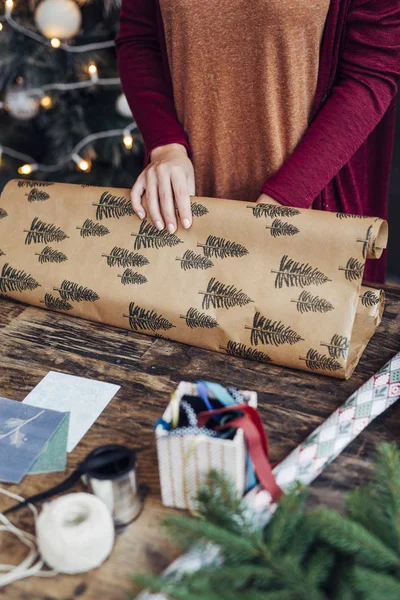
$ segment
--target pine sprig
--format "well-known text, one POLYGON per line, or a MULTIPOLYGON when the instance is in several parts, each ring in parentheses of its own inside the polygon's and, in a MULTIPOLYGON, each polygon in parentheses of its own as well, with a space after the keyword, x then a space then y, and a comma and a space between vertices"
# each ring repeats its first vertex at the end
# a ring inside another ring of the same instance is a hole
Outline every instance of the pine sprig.
POLYGON ((364 294, 360 296, 361 302, 363 306, 367 307, 371 307, 376 305, 379 304, 380 296, 375 292, 371 290, 367 290, 364 294))
POLYGON ((271 226, 266 226, 266 229, 269 229, 272 237, 288 236, 292 236, 297 234, 301 231, 297 227, 289 223, 283 221, 279 219, 274 219, 271 226))
POLYGON ((358 219, 371 218, 365 215, 354 215, 342 213, 336 213, 336 217, 339 219, 358 219))
POLYGON ((52 242, 61 242, 69 237, 60 228, 55 225, 50 223, 46 223, 35 217, 32 222, 29 230, 24 230, 26 234, 25 244, 38 243, 43 243, 48 244, 52 242))
POLYGON ((357 259, 352 257, 348 261, 345 267, 339 266, 339 270, 344 272, 346 279, 350 282, 354 281, 361 278, 363 274, 364 266, 362 262, 357 260, 357 259))
POLYGON ((271 205, 263 203, 259 203, 254 206, 249 205, 247 208, 251 209, 253 213, 253 216, 257 218, 266 217, 274 218, 279 217, 291 217, 300 214, 299 210, 294 208, 278 205, 271 205))
POLYGON ((196 201, 195 201, 191 203, 191 207, 192 215, 196 217, 200 217, 204 216, 209 213, 207 207, 196 201))
POLYGON ((103 192, 97 204, 93 202, 93 206, 97 207, 96 212, 96 219, 101 220, 104 218, 114 218, 118 219, 125 216, 132 216, 134 213, 130 200, 124 197, 117 197, 108 192, 103 192))
POLYGON ((54 183, 52 182, 38 181, 24 180, 20 180, 17 184, 19 188, 27 187, 30 188, 45 187, 49 187, 54 185, 54 183))
POLYGON ((176 326, 163 316, 157 314, 154 310, 147 310, 138 306, 133 301, 129 305, 129 315, 122 315, 130 320, 129 321, 130 328, 136 331, 143 330, 153 331, 162 330, 166 331, 176 326))
POLYGON ((90 219, 86 219, 82 225, 83 226, 76 227, 77 230, 80 230, 80 236, 84 238, 89 237, 101 237, 109 234, 110 230, 106 227, 98 223, 94 222, 90 219))
POLYGON ((107 257, 107 264, 110 268, 116 266, 125 268, 128 267, 141 267, 149 264, 148 258, 144 256, 134 252, 118 247, 114 247, 110 252, 110 254, 102 254, 102 257, 107 257))
POLYGON ((7 217, 8 215, 8 214, 4 209, 0 208, 0 219, 3 219, 7 217))
POLYGON ((100 299, 97 293, 89 288, 83 286, 71 281, 64 280, 59 288, 54 286, 53 290, 58 291, 62 299, 68 301, 68 300, 73 301, 79 302, 83 301, 94 302, 100 299))
POLYGON ((167 247, 173 247, 184 242, 174 234, 169 233, 166 229, 160 231, 153 225, 145 220, 143 220, 140 225, 138 234, 130 234, 135 237, 136 237, 134 246, 135 250, 139 250, 142 248, 152 248, 157 249, 167 247))
POLYGON ((307 356, 305 358, 301 357, 299 359, 305 361, 308 369, 312 370, 335 371, 342 369, 342 365, 333 358, 320 354, 316 349, 311 349, 307 352, 307 356))
POLYGON ((214 266, 214 263, 210 259, 205 256, 202 256, 190 250, 186 250, 182 258, 178 257, 175 260, 180 261, 182 270, 201 269, 203 270, 208 269, 214 266))
POLYGON ((305 287, 311 285, 321 285, 331 280, 322 272, 317 268, 313 267, 307 263, 300 263, 284 255, 281 260, 279 270, 271 270, 272 273, 276 274, 275 285, 276 288, 282 288, 283 286, 292 287, 290 286, 305 287))
POLYGON ((118 276, 121 280, 121 284, 125 285, 130 284, 137 284, 141 285, 147 283, 147 278, 141 274, 136 272, 131 269, 127 268, 122 275, 118 275, 118 276))
POLYGON ((256 349, 248 347, 245 344, 236 342, 229 340, 226 347, 220 346, 220 349, 224 350, 228 355, 249 360, 257 361, 267 363, 271 362, 272 359, 265 353, 256 349))
POLYGON ((197 242, 197 247, 201 247, 203 250, 204 256, 208 258, 219 258, 223 259, 229 257, 239 258, 248 254, 247 248, 240 244, 217 236, 209 235, 205 243, 203 244, 197 242))
POLYGON ((67 256, 63 253, 57 250, 53 249, 49 246, 47 246, 39 253, 34 253, 38 258, 39 263, 43 264, 44 263, 60 263, 68 260, 67 256))
POLYGON ((338 334, 334 334, 330 342, 331 343, 327 343, 321 342, 321 346, 327 347, 330 356, 335 359, 340 358, 346 359, 349 349, 349 341, 347 337, 338 334))
POLYGON ((46 293, 43 300, 39 301, 45 304, 48 309, 62 311, 68 311, 72 310, 73 306, 69 303, 61 298, 57 298, 50 293, 46 293))
POLYGON ((192 329, 197 328, 205 328, 210 329, 214 328, 218 326, 217 320, 209 315, 202 313, 195 308, 191 307, 187 311, 186 315, 180 315, 180 318, 185 319, 186 325, 192 329))
POLYGON ((227 309, 236 306, 244 306, 254 301, 240 289, 237 289, 234 285, 230 285, 220 282, 213 277, 209 281, 206 292, 201 291, 198 293, 203 295, 202 308, 207 310, 212 306, 214 309, 219 308, 225 308, 227 309))
POLYGON ((332 303, 325 299, 318 296, 313 296, 310 292, 304 291, 300 294, 298 299, 292 299, 291 302, 295 302, 297 311, 301 313, 313 312, 317 313, 325 313, 334 310, 332 303))
POLYGON ((264 344, 271 344, 277 346, 283 344, 288 344, 293 345, 304 339, 289 326, 285 326, 281 321, 274 321, 265 317, 258 310, 253 317, 253 326, 245 326, 245 329, 251 330, 250 338, 251 344, 257 346, 259 343, 264 344))
POLYGON ((45 192, 40 190, 35 187, 28 193, 30 194, 24 194, 26 195, 29 202, 40 201, 44 201, 50 198, 50 195, 45 192))
POLYGON ((22 292, 28 290, 34 290, 41 285, 29 274, 22 270, 18 270, 12 267, 9 263, 4 263, 0 276, 0 292, 10 292, 17 291, 22 292))

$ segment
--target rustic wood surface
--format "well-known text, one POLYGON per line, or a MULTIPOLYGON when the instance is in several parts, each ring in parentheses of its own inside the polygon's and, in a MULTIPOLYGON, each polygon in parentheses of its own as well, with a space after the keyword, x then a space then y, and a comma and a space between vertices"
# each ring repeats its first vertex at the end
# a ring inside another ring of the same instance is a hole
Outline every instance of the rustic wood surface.
MULTIPOLYGON (((103 443, 121 443, 135 447, 149 444, 153 439, 152 429, 155 421, 162 413, 172 392, 180 380, 207 379, 258 391, 261 416, 268 432, 272 450, 272 460, 280 460, 324 420, 392 356, 400 349, 400 289, 387 289, 387 303, 382 324, 367 349, 353 377, 346 381, 233 358, 199 349, 121 330, 0 299, 0 395, 20 402, 49 370, 121 384, 121 389, 77 447, 68 457, 68 475, 90 450, 103 443)), ((50 579, 32 578, 12 584, 0 590, 0 595, 8 600, 99 599, 119 600, 127 598, 132 589, 130 575, 135 571, 150 570, 161 571, 178 553, 165 538, 158 522, 166 510, 161 506, 155 448, 140 455, 140 481, 148 485, 151 491, 141 517, 119 533, 111 558, 99 569, 77 576, 60 575, 50 579)), ((377 419, 324 473, 312 486, 312 502, 322 501, 332 506, 339 506, 345 490, 367 480, 371 454, 376 442, 383 440, 400 441, 400 403, 377 419)), ((62 480, 67 474, 59 473, 50 475, 27 475, 19 486, 9 486, 10 490, 25 496, 44 490, 62 480)), ((0 541, 0 562, 17 563, 24 554, 24 549, 13 536, 2 533, 0 541)), ((13 516, 14 523, 32 531, 31 512, 26 510, 13 516)), ((0 495, 0 510, 11 504, 0 495)))

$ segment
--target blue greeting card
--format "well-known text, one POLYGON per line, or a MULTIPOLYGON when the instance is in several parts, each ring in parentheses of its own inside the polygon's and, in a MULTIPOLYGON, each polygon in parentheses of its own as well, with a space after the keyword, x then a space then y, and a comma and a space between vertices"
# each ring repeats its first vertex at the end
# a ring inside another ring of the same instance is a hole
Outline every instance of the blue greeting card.
POLYGON ((0 398, 0 480, 12 483, 19 483, 23 477, 30 469, 40 454, 57 431, 68 418, 68 414, 52 410, 37 407, 3 398, 0 398))

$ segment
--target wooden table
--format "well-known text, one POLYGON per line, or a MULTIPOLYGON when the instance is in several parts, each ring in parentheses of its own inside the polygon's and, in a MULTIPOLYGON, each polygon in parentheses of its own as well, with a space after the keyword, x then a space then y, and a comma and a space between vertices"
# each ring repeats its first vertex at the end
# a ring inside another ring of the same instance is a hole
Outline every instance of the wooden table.
MULTIPOLYGON (((199 349, 97 324, 5 300, 0 300, 0 396, 21 401, 49 370, 121 384, 121 389, 68 459, 68 473, 96 446, 106 443, 119 443, 135 446, 150 444, 154 421, 161 415, 170 395, 180 380, 207 379, 258 391, 263 420, 269 434, 273 460, 282 459, 350 395, 400 349, 400 290, 387 289, 387 303, 382 325, 368 347, 353 377, 347 382, 322 376, 233 358, 199 349)), ((31 578, 0 589, 0 595, 8 600, 99 599, 117 600, 127 598, 131 589, 130 574, 138 570, 161 571, 178 553, 164 537, 158 521, 165 512, 160 500, 156 453, 152 450, 140 455, 140 480, 151 488, 143 514, 118 536, 112 555, 99 569, 77 576, 59 576, 49 579, 31 578)), ((400 405, 396 405, 371 425, 324 473, 312 486, 312 501, 321 500, 332 506, 339 506, 344 491, 366 480, 374 444, 382 440, 400 441, 400 405)), ((66 476, 63 472, 51 475, 33 475, 25 477, 21 485, 9 488, 26 497, 56 484, 66 476)), ((18 562, 24 554, 24 549, 13 536, 1 534, 0 562, 18 562)), ((32 530, 31 512, 25 510, 12 517, 16 524, 32 530)), ((0 508, 10 504, 0 497, 0 508)))

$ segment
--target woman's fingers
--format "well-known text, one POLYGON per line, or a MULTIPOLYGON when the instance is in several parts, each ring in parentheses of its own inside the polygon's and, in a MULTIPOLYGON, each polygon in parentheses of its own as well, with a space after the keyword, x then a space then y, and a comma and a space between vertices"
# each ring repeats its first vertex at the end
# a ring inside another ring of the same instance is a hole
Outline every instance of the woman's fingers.
POLYGON ((160 230, 164 229, 164 224, 163 219, 161 214, 159 198, 157 177, 155 169, 151 168, 146 171, 146 202, 148 210, 149 215, 154 225, 160 230))
POLYGON ((167 165, 160 163, 156 168, 157 179, 160 204, 160 209, 163 216, 165 225, 169 233, 173 233, 177 230, 177 225, 175 211, 174 200, 171 182, 170 170, 167 165))
POLYGON ((187 178, 185 172, 181 169, 172 169, 171 178, 172 187, 174 192, 175 202, 178 209, 180 219, 184 228, 189 228, 192 223, 192 218, 189 188, 187 178))
POLYGON ((131 193, 131 200, 133 209, 136 214, 142 219, 146 216, 146 214, 142 204, 142 197, 145 190, 145 172, 143 171, 139 176, 136 181, 132 188, 131 193))

